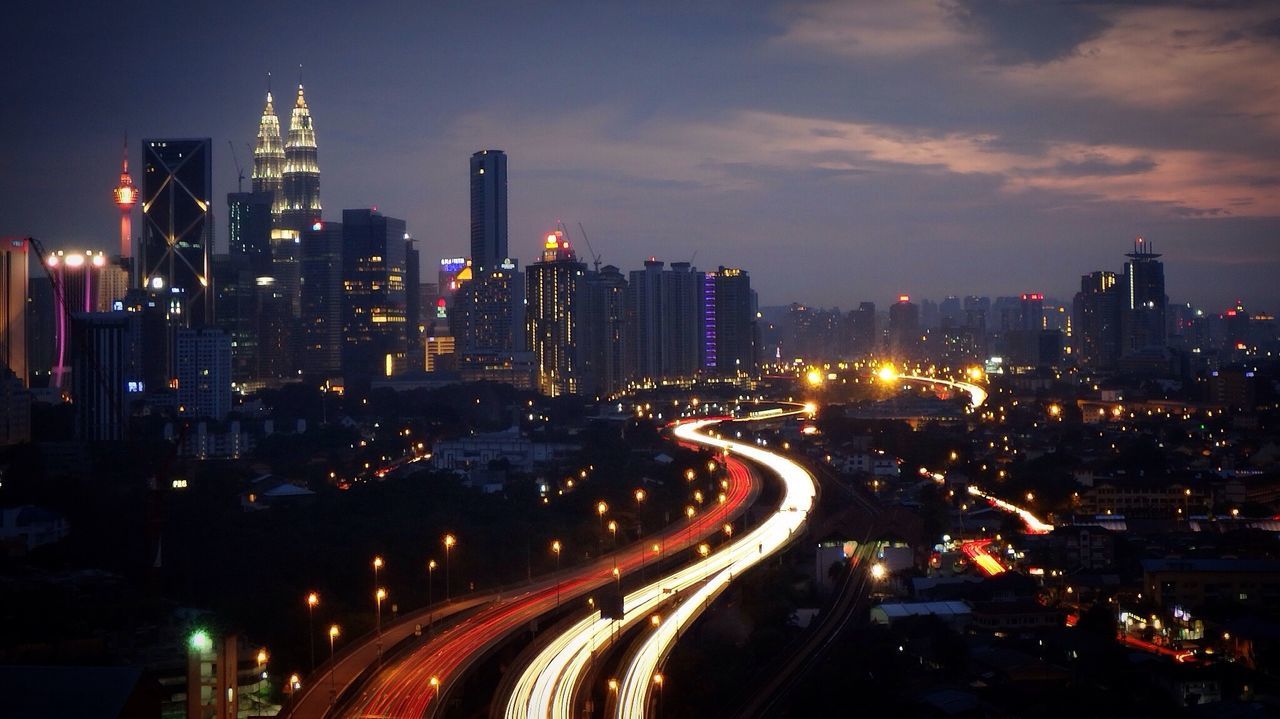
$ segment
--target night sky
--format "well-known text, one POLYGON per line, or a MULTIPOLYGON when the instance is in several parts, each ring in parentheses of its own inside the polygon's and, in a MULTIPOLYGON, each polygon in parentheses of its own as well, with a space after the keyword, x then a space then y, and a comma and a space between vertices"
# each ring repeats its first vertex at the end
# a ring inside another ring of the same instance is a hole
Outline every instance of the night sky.
POLYGON ((214 137, 217 249, 226 251, 226 194, 237 185, 227 142, 233 141, 247 178, 269 70, 285 127, 300 63, 317 132, 325 217, 338 220, 342 208, 372 206, 404 219, 422 244, 426 281, 438 257, 464 255, 468 244, 467 157, 478 148, 501 148, 509 154, 511 253, 532 261, 542 233, 562 219, 575 237, 581 221, 604 262, 635 270, 645 257, 747 268, 764 305, 799 301, 848 309, 862 299, 886 305, 900 292, 939 299, 948 294, 1000 295, 1039 290, 1068 301, 1082 273, 1119 269, 1135 235, 1144 235, 1165 255, 1168 295, 1218 312, 1237 296, 1253 309, 1280 310, 1280 3, 1092 4, 975 0, 948 2, 470 2, 327 3, 22 3, 0 28, 0 235, 34 235, 53 248, 115 249, 118 218, 111 200, 125 130, 135 164, 141 137, 214 137))

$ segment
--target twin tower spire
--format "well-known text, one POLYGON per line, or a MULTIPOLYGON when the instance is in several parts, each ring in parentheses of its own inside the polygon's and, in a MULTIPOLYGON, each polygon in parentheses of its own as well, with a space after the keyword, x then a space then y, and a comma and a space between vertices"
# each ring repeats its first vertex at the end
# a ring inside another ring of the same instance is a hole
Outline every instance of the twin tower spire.
POLYGON ((273 195, 272 210, 273 224, 281 228, 301 231, 309 228, 321 219, 321 207, 319 195, 319 172, 315 134, 312 119, 305 99, 303 85, 299 82, 296 99, 292 112, 287 140, 282 143, 280 123, 274 109, 272 93, 268 90, 255 146, 252 187, 255 192, 269 192, 273 195))

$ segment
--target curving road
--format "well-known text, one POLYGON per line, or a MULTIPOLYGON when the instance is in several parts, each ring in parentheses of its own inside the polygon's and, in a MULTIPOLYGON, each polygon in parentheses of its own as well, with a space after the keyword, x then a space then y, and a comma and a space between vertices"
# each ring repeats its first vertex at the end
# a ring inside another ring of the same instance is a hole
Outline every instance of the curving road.
POLYGON ((332 715, 346 717, 428 717, 436 711, 439 698, 476 662, 512 634, 563 604, 578 601, 589 593, 618 580, 614 567, 624 578, 653 561, 651 546, 657 542, 663 555, 681 551, 718 532, 752 502, 759 489, 745 463, 731 456, 726 463, 729 484, 723 502, 714 503, 688 521, 683 521, 587 565, 545 577, 515 594, 506 596, 388 662, 345 701, 332 715))
POLYGON ((643 641, 619 679, 616 709, 619 716, 643 716, 658 668, 682 632, 735 577, 787 545, 803 525, 813 507, 818 486, 809 472, 791 460, 753 445, 732 442, 701 431, 719 420, 702 420, 681 424, 673 430, 680 440, 730 452, 731 456, 743 457, 779 475, 785 491, 779 509, 762 524, 697 561, 625 596, 625 617, 616 623, 594 612, 552 639, 523 670, 502 714, 509 719, 528 717, 568 717, 574 714, 574 698, 598 650, 608 646, 624 629, 646 621, 675 593, 683 599, 668 615, 659 618, 656 629, 643 641))

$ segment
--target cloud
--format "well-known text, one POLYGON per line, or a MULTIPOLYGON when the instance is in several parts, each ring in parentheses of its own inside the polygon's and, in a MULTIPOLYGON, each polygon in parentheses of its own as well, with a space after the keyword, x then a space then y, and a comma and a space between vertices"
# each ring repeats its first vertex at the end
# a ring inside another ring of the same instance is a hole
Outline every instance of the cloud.
POLYGON ((1110 25, 1109 20, 1090 6, 1059 2, 1033 2, 1025 0, 958 0, 949 8, 962 27, 983 36, 994 60, 1000 63, 1042 63, 1072 54, 1082 42, 1095 38, 1110 25))
POLYGON ((901 56, 953 47, 969 43, 971 38, 955 23, 949 4, 933 0, 895 0, 891 2, 823 2, 801 7, 783 35, 777 39, 777 43, 786 46, 808 47, 844 55, 868 55, 901 56))

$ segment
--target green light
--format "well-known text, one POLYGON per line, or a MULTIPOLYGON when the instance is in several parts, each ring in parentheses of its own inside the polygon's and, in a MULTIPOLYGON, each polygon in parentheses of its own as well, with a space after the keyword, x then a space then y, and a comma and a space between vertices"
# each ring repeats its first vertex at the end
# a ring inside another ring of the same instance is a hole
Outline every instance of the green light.
POLYGON ((212 641, 208 633, 204 630, 197 630, 190 637, 189 642, 192 649, 206 651, 212 647, 212 641))

